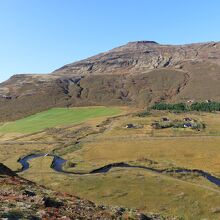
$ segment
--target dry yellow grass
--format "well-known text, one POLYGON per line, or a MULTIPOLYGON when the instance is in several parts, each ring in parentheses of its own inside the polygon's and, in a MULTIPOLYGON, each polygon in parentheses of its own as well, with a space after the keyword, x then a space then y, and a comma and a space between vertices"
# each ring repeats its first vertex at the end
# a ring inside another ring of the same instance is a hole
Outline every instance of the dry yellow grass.
POLYGON ((168 136, 172 137, 179 136, 201 136, 205 135, 205 136, 209 135, 214 136, 220 136, 220 113, 184 113, 178 114, 163 112, 155 112, 149 116, 144 118, 134 117, 126 117, 115 123, 114 128, 105 135, 110 137, 119 136, 128 136, 132 135, 143 136, 165 137, 168 136), (156 130, 152 128, 151 124, 156 121, 160 120, 162 117, 166 117, 172 120, 176 119, 180 120, 186 117, 188 117, 196 120, 201 121, 207 125, 206 129, 198 132, 189 128, 181 129, 168 128, 166 129, 160 129, 156 130), (143 127, 139 129, 125 129, 124 126, 129 123, 137 124, 143 127))
POLYGON ((22 143, 24 144, 10 144, 12 145, 6 144, 1 144, 0 147, 0 153, 1 151, 0 157, 0 161, 9 167, 13 170, 17 170, 21 168, 21 164, 16 161, 20 158, 19 157, 27 155, 31 153, 32 152, 36 151, 49 152, 53 147, 52 145, 44 144, 22 143))
POLYGON ((213 210, 218 209, 220 201, 220 191, 209 186, 196 184, 176 179, 171 177, 137 169, 137 170, 118 168, 114 169, 104 176, 99 174, 82 176, 76 175, 66 175, 57 173, 50 169, 48 165, 53 160, 49 157, 45 157, 41 158, 35 159, 30 163, 32 167, 21 175, 28 179, 47 186, 58 191, 67 192, 94 201, 99 204, 107 204, 141 209, 142 211, 151 212, 162 213, 169 216, 181 216, 187 219, 199 220, 202 218, 216 220, 220 218, 220 213, 214 213, 213 210))
POLYGON ((200 114, 178 114, 178 115, 170 113, 163 115, 161 113, 156 113, 158 114, 144 118, 131 117, 123 118, 115 122, 112 128, 97 138, 84 143, 84 147, 80 154, 80 156, 86 161, 94 162, 98 163, 122 161, 137 160, 143 157, 162 163, 166 163, 174 166, 194 169, 194 168, 208 171, 216 174, 216 175, 220 174, 220 156, 219 152, 220 146, 220 136, 216 136, 220 131, 220 114, 212 114, 208 113, 200 114), (167 129, 155 130, 150 126, 152 122, 161 118, 163 116, 165 116, 171 119, 180 119, 186 117, 190 117, 204 122, 207 126, 205 130, 200 132, 189 129, 179 129, 178 131, 174 131, 174 129, 167 129), (127 129, 123 127, 127 123, 132 123, 145 126, 143 128, 137 129, 127 129), (186 132, 190 133, 186 137, 186 132))
MULTIPOLYGON (((95 168, 114 162, 123 162, 133 161, 138 164, 142 158, 153 160, 158 162, 160 167, 182 167, 192 169, 196 168, 207 171, 215 175, 220 177, 220 156, 219 152, 220 148, 220 114, 199 113, 183 114, 178 114, 155 112, 153 115, 143 118, 128 116, 121 117, 114 120, 107 127, 104 133, 99 133, 94 135, 90 135, 82 140, 80 150, 69 152, 62 156, 66 159, 74 161, 78 164, 75 170, 87 172, 95 168), (190 117, 204 122, 207 126, 205 130, 199 132, 188 129, 176 129, 153 130, 151 126, 152 122, 162 117, 167 117, 171 119, 180 119, 184 117, 190 117), (127 129, 123 127, 128 123, 143 125, 138 129, 127 129)), ((51 157, 36 158, 30 162, 31 166, 30 170, 20 174, 26 178, 60 191, 65 191, 94 201, 101 204, 121 205, 127 207, 137 208, 150 212, 159 212, 166 215, 174 215, 181 216, 185 219, 199 220, 203 218, 213 220, 220 219, 220 214, 213 211, 220 209, 220 190, 213 184, 202 178, 183 178, 179 179, 167 175, 163 175, 137 169, 114 169, 107 174, 87 175, 83 176, 75 175, 66 175, 57 173, 49 167, 52 161, 51 157)), ((18 137, 16 144, 0 145, 0 160, 14 170, 21 166, 16 162, 21 155, 25 155, 37 150, 44 152, 48 152, 54 149, 57 136, 56 134, 50 135, 46 132, 41 132, 36 134, 18 137), (28 144, 31 140, 34 143, 28 144), (18 143, 23 141, 23 145, 18 143)), ((93 119, 77 125, 66 127, 65 131, 72 132, 83 127, 90 127, 93 131, 98 131, 97 125, 107 118, 103 117, 98 119, 93 119)), ((130 112, 127 108, 125 112, 130 112)))
POLYGON ((219 173, 220 161, 220 156, 219 152, 220 144, 220 138, 215 137, 209 138, 204 137, 202 138, 177 138, 171 139, 167 138, 161 139, 137 140, 118 140, 98 141, 94 143, 89 143, 84 146, 84 149, 81 153, 82 158, 88 161, 105 162, 127 161, 132 160, 136 160, 142 158, 142 157, 157 161, 158 162, 166 162, 178 167, 183 167, 192 169, 195 168, 205 170, 210 172, 219 173))

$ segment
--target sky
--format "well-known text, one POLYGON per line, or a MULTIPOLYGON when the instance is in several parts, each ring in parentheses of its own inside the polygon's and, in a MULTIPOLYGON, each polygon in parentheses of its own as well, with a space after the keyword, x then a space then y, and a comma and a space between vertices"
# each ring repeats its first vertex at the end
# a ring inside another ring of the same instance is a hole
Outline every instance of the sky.
POLYGON ((153 40, 163 44, 182 44, 194 42, 220 41, 220 1, 218 0, 0 0, 0 82, 7 79, 13 74, 28 73, 48 73, 66 64, 82 59, 127 43, 127 42, 141 40, 153 40))

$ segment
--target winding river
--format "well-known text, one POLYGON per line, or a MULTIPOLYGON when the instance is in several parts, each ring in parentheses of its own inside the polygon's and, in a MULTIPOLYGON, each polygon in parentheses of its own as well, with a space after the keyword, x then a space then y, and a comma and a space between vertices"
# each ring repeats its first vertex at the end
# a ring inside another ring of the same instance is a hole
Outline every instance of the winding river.
POLYGON ((135 168, 142 169, 155 172, 158 173, 193 173, 198 174, 218 186, 220 186, 220 178, 218 178, 214 176, 209 173, 202 170, 195 169, 189 170, 191 169, 185 169, 169 170, 163 169, 165 170, 160 170, 149 167, 138 165, 132 165, 122 162, 109 164, 105 166, 93 170, 88 173, 84 173, 67 171, 63 170, 63 166, 66 162, 66 160, 56 155, 50 154, 32 154, 30 155, 29 155, 19 159, 18 162, 22 165, 22 169, 18 170, 17 173, 19 173, 28 170, 30 166, 29 163, 30 160, 41 157, 49 156, 53 157, 53 161, 51 165, 51 168, 57 172, 67 174, 83 175, 94 174, 100 174, 109 172, 112 168, 130 168, 134 169, 135 168))

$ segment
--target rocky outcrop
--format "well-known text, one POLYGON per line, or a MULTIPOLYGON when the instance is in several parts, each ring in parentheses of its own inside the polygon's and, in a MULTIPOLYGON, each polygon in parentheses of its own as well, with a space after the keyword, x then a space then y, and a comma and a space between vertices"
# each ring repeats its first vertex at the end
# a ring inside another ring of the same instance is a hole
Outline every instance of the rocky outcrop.
POLYGON ((216 43, 214 42, 199 44, 179 45, 175 46, 171 45, 161 45, 155 42, 151 41, 138 41, 136 42, 131 42, 125 45, 87 59, 81 61, 66 65, 55 71, 54 72, 55 75, 73 74, 80 75, 84 75, 94 73, 100 73, 105 74, 109 72, 116 72, 117 68, 124 68, 128 67, 133 69, 127 72, 129 73, 140 74, 135 69, 143 68, 148 70, 167 67, 180 68, 182 63, 192 61, 197 62, 208 61, 216 64, 220 64, 220 43, 216 43))
POLYGON ((0 176, 9 176, 14 177, 18 175, 6 166, 4 164, 0 163, 0 176))

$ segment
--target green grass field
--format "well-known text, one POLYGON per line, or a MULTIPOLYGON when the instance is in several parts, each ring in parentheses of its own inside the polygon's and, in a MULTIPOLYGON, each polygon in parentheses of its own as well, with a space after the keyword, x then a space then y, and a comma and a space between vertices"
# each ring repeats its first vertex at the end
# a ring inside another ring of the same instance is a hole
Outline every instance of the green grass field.
POLYGON ((121 112, 119 108, 113 107, 84 107, 80 108, 54 108, 47 111, 41 112, 31 116, 12 122, 6 123, 0 127, 0 133, 31 133, 43 130, 48 128, 65 125, 77 124, 93 118, 100 117, 117 115, 121 112))

